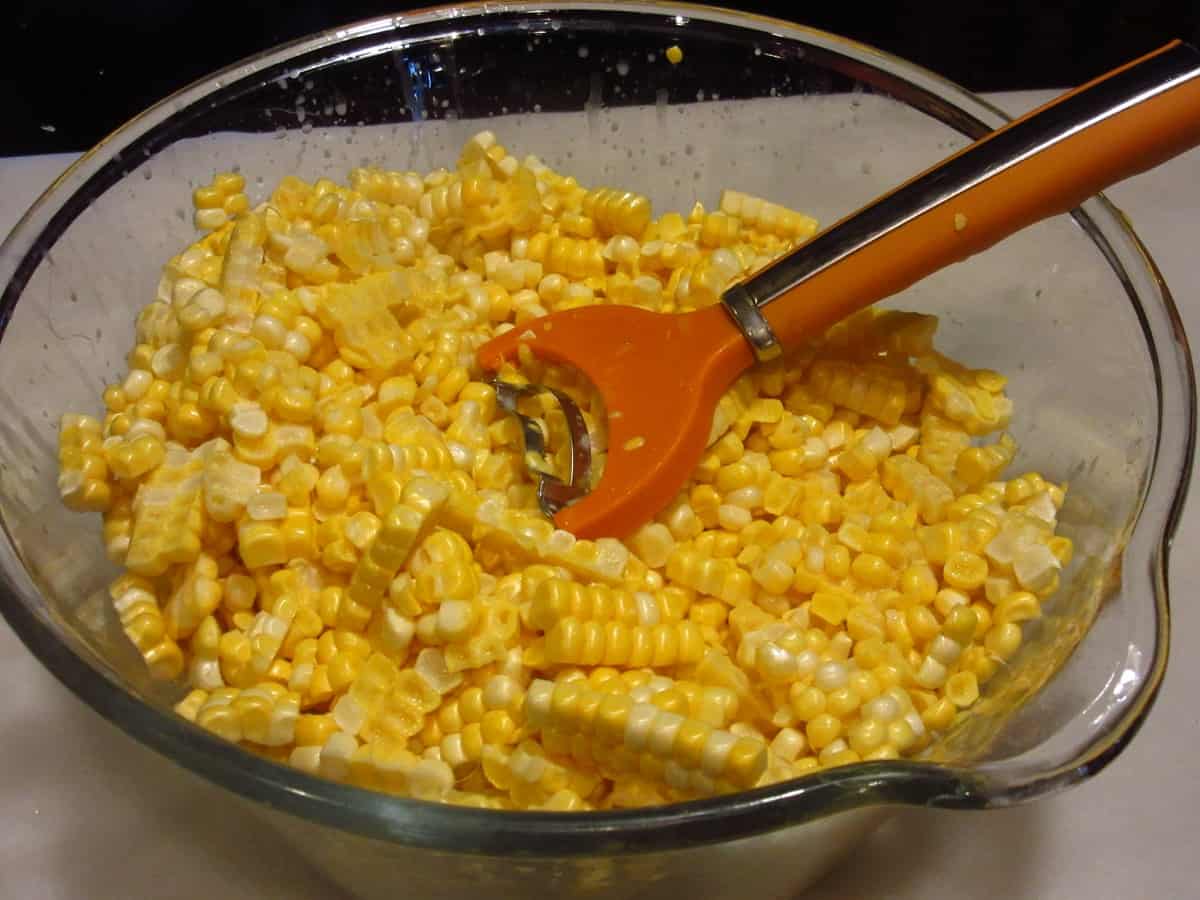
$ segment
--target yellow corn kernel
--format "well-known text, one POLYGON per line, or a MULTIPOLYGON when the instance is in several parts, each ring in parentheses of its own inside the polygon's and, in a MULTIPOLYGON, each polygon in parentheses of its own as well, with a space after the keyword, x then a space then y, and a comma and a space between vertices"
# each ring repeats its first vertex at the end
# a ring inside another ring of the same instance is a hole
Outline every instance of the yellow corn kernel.
MULTIPOLYGON (((868 637, 857 642, 854 648, 854 659, 861 669, 869 671, 883 664, 885 657, 885 645, 881 639, 868 637)), ((890 632, 892 619, 887 619, 888 627, 890 632)))
POLYGON ((938 633, 940 629, 936 615, 927 607, 910 607, 905 614, 908 627, 914 638, 919 641, 925 641, 930 639, 938 633))
POLYGON ((844 578, 850 573, 851 563, 851 556, 849 551, 845 546, 837 545, 826 549, 824 561, 824 567, 826 574, 833 578, 844 578))
POLYGON ((841 735, 842 721, 835 716, 828 713, 820 713, 808 721, 805 733, 810 746, 817 750, 821 750, 834 742, 841 735))
POLYGON ((1020 647, 1023 638, 1020 626, 1011 622, 994 626, 987 632, 984 638, 984 645, 987 650, 1003 660, 1009 660, 1020 647))
POLYGON ((993 621, 998 625, 1002 625, 1040 618, 1042 613, 1039 600, 1034 594, 1024 591, 1018 591, 1009 595, 994 606, 993 621))
POLYGON ((911 602, 923 604, 928 604, 934 601, 938 591, 938 581, 931 568, 927 565, 920 563, 915 563, 900 574, 899 588, 904 596, 911 602))
POLYGON ((704 528, 711 528, 716 525, 720 503, 720 494, 711 485, 699 485, 691 492, 690 507, 694 514, 698 517, 704 528))
POLYGON ((884 560, 880 557, 869 553, 860 553, 854 559, 851 565, 851 574, 862 584, 870 588, 879 588, 890 587, 896 584, 897 575, 894 569, 884 560))
POLYGON ((974 591, 982 587, 988 575, 988 565, 986 560, 977 554, 959 551, 951 555, 946 561, 943 568, 943 577, 950 586, 966 592, 974 591))
POLYGON ((985 603, 976 602, 970 605, 971 610, 975 613, 976 619, 976 624, 974 635, 977 638, 986 633, 993 623, 992 609, 985 603))
POLYGON ((973 705, 979 699, 979 688, 975 673, 968 671, 953 674, 947 681, 944 689, 945 697, 960 709, 973 705))
POLYGON ((948 699, 942 698, 923 712, 921 716, 923 723, 930 729, 934 731, 945 731, 952 724, 957 713, 954 703, 948 699))
POLYGON ((980 623, 979 616, 976 610, 969 606, 956 606, 946 615, 942 628, 942 633, 960 645, 965 646, 971 643, 978 632, 980 623))
POLYGON ((331 736, 339 730, 333 716, 326 714, 302 714, 297 719, 295 729, 295 746, 323 746, 331 736))
POLYGON ((665 566, 675 546, 676 541, 669 528, 661 523, 650 523, 639 529, 630 539, 631 548, 650 568, 661 568, 665 566))
POLYGON ((845 620, 849 610, 849 602, 843 594, 823 591, 814 594, 809 607, 810 614, 833 627, 842 624, 845 620))
POLYGON ((284 564, 287 560, 287 544, 281 528, 276 523, 245 521, 238 525, 238 551, 243 564, 249 569, 253 569, 284 564))

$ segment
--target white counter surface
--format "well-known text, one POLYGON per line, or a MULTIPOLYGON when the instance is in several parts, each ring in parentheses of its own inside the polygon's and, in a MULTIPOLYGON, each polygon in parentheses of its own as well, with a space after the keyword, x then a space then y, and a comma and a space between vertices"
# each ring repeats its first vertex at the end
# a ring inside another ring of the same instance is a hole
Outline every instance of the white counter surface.
MULTIPOLYGON (((339 894, 259 822, 230 814, 221 791, 135 743, 82 704, 41 667, 0 620, 0 811, 0 897, 18 900, 179 900, 342 899, 339 894)), ((1190 646, 1200 633, 1200 610, 1191 593, 1200 578, 1200 554, 1187 552, 1200 541, 1200 505, 1193 496, 1177 537, 1172 569, 1174 645, 1165 687, 1147 724, 1126 752, 1097 778, 1065 794, 1020 808, 982 813, 909 810, 900 813, 805 898, 813 900, 877 897, 893 900, 958 900, 995 897, 1076 900, 1196 897, 1200 868, 1195 839, 1200 832, 1200 778, 1194 765, 1200 738, 1200 710, 1191 689, 1200 684, 1200 655, 1190 646)), ((1130 217, 1171 284, 1190 336, 1200 335, 1200 210, 1195 209, 1200 173, 1200 150, 1107 192, 1130 217)), ((72 159, 68 155, 0 160, 0 235, 7 232, 34 198, 72 159)), ((1031 92, 992 98, 1015 112, 1047 94, 1031 92)))

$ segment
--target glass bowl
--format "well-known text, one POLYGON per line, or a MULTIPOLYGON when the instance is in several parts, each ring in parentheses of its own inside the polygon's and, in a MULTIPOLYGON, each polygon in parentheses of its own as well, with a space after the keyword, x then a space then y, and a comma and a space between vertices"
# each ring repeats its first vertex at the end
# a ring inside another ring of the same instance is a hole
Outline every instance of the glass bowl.
POLYGON ((124 126, 70 168, 27 214, 0 250, 0 388, 6 413, 0 435, 2 612, 33 653, 83 700, 137 739, 229 790, 229 801, 267 817, 339 883, 358 896, 469 896, 484 884, 493 898, 569 892, 640 896, 788 896, 815 878, 898 803, 974 809, 1011 805, 1077 784, 1110 762, 1134 735, 1152 703, 1165 669, 1168 638, 1166 558, 1191 466, 1195 396, 1186 339, 1170 296, 1149 255, 1114 207, 1099 196, 909 290, 892 303, 942 316, 939 347, 952 356, 1007 372, 1018 411, 1012 429, 1022 448, 1014 466, 1071 483, 1060 522, 1079 552, 1020 654, 990 683, 974 715, 917 760, 856 765, 737 795, 659 808, 587 814, 505 813, 427 804, 328 782, 251 755, 187 723, 170 710, 181 689, 152 682, 116 623, 104 588, 114 572, 104 556, 95 520, 63 509, 55 485, 56 418, 64 411, 98 411, 101 387, 119 375, 136 311, 153 297, 162 262, 192 239, 188 194, 217 171, 239 166, 256 202, 283 173, 313 179, 364 164, 421 170, 452 162, 465 137, 486 126, 518 154, 534 153, 586 184, 612 184, 647 192, 659 210, 713 202, 722 186, 748 191, 832 221, 1006 120, 997 109, 934 74, 860 44, 783 22, 703 7, 641 3, 491 3, 448 7, 361 23, 264 53, 175 94, 124 126), (672 44, 685 54, 677 66, 664 57, 672 44))

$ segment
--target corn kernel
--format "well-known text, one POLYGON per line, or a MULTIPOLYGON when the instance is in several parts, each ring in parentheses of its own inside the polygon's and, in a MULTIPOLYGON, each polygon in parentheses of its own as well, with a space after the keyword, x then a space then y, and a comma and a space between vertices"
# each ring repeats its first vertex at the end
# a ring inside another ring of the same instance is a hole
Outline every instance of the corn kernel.
POLYGON ((945 697, 961 709, 971 706, 979 697, 979 689, 976 676, 973 672, 968 671, 956 673, 948 679, 944 687, 945 697))

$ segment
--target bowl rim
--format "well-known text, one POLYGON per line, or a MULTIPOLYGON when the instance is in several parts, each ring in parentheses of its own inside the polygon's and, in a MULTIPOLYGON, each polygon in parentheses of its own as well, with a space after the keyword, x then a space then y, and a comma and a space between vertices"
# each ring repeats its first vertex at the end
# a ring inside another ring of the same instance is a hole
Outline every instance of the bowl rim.
MULTIPOLYGON (((1107 221, 1141 259, 1162 303, 1146 310, 1136 301, 1158 386, 1159 433, 1141 511, 1128 548, 1146 561, 1156 627, 1153 659, 1144 680, 1115 724, 1075 755, 1050 768, 1030 772, 997 767, 985 775, 975 770, 902 761, 860 764, 728 796, 636 810, 569 813, 481 810, 398 797, 332 782, 256 756, 214 736, 182 718, 138 700, 107 672, 98 670, 55 632, 7 532, 0 554, 3 570, 0 610, 24 643, 56 677, 93 709, 139 741, 221 786, 275 809, 342 830, 422 848, 535 857, 657 852, 747 837, 864 806, 903 804, 958 808, 1005 806, 1068 787, 1093 775, 1114 759, 1135 735, 1155 699, 1165 671, 1169 633, 1167 570, 1171 541, 1179 521, 1190 478, 1196 416, 1195 385, 1187 339, 1176 307, 1156 264, 1115 207, 1101 196, 1085 204, 1086 215, 1107 221), (1166 354, 1182 385, 1163 379, 1159 353, 1166 354)), ((0 246, 0 328, 5 326, 26 282, 40 262, 39 241, 68 210, 68 202, 136 139, 222 88, 301 55, 408 29, 484 18, 609 14, 673 18, 681 28, 693 20, 754 30, 819 49, 941 100, 946 122, 976 137, 1009 119, 993 105, 933 72, 867 45, 816 29, 765 16, 685 3, 578 0, 574 2, 482 2, 430 8, 358 22, 275 47, 200 79, 139 114, 87 151, 44 192, 0 246)))

